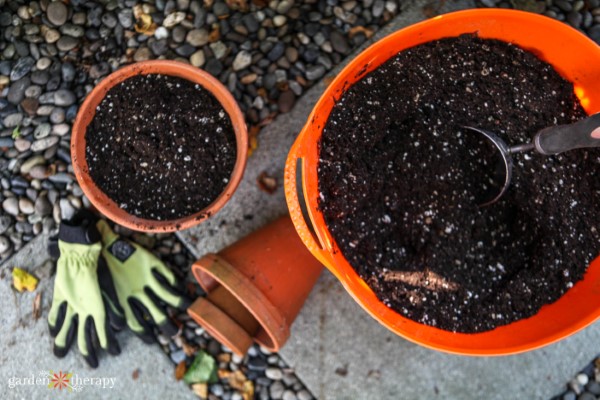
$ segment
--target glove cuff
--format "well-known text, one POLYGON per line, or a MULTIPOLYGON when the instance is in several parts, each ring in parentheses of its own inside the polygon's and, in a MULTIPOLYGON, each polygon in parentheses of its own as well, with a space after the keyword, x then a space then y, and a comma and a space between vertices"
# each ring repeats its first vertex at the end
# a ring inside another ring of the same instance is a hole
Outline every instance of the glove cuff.
POLYGON ((97 217, 89 211, 84 210, 77 213, 71 220, 62 222, 59 229, 58 239, 66 243, 89 244, 95 243, 101 241, 101 236, 96 226, 97 217))

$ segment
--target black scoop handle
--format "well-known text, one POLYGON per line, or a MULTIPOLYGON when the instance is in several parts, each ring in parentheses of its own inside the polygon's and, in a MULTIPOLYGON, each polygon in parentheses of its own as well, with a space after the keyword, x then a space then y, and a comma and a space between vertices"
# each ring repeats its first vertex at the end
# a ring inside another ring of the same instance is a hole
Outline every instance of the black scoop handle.
POLYGON ((534 144, 537 151, 542 154, 547 155, 556 154, 579 148, 583 148, 600 147, 600 112, 572 124, 555 126, 546 128, 538 132, 534 138, 534 144))

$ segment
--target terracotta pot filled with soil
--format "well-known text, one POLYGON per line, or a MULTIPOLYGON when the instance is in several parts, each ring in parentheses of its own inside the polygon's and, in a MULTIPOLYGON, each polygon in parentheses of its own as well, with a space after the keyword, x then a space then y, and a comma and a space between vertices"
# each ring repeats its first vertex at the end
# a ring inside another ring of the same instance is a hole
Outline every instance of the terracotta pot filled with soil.
POLYGON ((77 179, 85 194, 99 211, 117 223, 137 231, 164 232, 184 229, 199 223, 209 217, 222 207, 233 194, 243 176, 247 155, 247 131, 243 116, 233 97, 219 81, 205 72, 184 63, 160 60, 132 64, 117 71, 106 78, 89 94, 81 107, 74 124, 71 145, 72 160, 77 179))
POLYGON ((290 152, 286 166, 286 197, 296 230, 311 252, 334 273, 359 304, 384 326, 407 339, 431 348, 467 355, 500 355, 526 351, 557 341, 589 325, 600 316, 600 257, 600 232, 596 229, 600 216, 599 149, 582 149, 548 157, 532 153, 516 154, 512 185, 500 201, 487 207, 480 206, 495 187, 495 151, 463 128, 470 125, 495 132, 511 145, 528 142, 543 127, 573 123, 600 110, 600 48, 578 32, 561 23, 534 14, 504 10, 473 10, 449 14, 400 30, 365 50, 338 75, 318 102, 290 152), (301 168, 302 190, 312 230, 300 211, 295 169, 301 168))

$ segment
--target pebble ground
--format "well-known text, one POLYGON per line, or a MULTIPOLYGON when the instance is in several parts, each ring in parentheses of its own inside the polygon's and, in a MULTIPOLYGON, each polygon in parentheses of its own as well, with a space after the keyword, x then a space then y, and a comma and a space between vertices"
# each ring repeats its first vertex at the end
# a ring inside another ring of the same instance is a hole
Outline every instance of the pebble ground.
MULTIPOLYGON (((98 81, 121 66, 136 61, 163 58, 180 60, 204 69, 219 78, 235 96, 246 116, 254 146, 258 131, 278 114, 290 111, 298 97, 400 11, 399 0, 224 0, 97 0, 50 1, 0 0, 0 263, 41 232, 52 233, 60 221, 73 215, 76 209, 90 205, 74 178, 69 151, 71 127, 80 103, 98 81)), ((257 399, 311 399, 311 395, 278 356, 254 347, 243 360, 232 356, 225 367, 244 370, 254 383, 257 399)), ((574 26, 600 45, 600 0, 514 0, 510 1, 482 0, 478 6, 521 9, 541 13, 574 26)), ((154 237, 132 233, 137 241, 154 240, 152 247, 185 274, 191 260, 174 236, 154 237)), ((599 382, 598 363, 595 359, 595 370, 586 367, 587 382, 579 373, 559 399, 592 399, 599 382)), ((182 314, 183 336, 215 355, 230 354, 182 314)), ((241 395, 223 381, 209 387, 208 398, 240 399, 241 395)), ((180 342, 163 340, 162 346, 174 362, 182 359, 180 342)))

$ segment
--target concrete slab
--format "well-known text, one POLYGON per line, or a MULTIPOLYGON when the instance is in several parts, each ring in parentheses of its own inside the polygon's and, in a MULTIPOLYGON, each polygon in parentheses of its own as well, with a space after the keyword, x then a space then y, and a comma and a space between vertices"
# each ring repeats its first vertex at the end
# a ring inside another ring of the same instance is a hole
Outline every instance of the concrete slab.
POLYGON ((3 306, 3 310, 0 314, 0 397, 4 399, 27 399, 54 398, 57 394, 40 381, 36 382, 42 372, 57 371, 66 371, 74 373, 76 378, 104 378, 106 387, 91 385, 89 381, 83 384, 81 394, 87 398, 110 399, 187 398, 192 399, 196 398, 186 384, 175 381, 173 365, 166 355, 156 346, 148 346, 128 331, 121 332, 118 337, 123 352, 120 356, 114 357, 104 354, 100 355, 100 366, 96 369, 89 368, 79 354, 75 346, 64 359, 57 359, 52 352, 53 342, 48 332, 47 317, 52 297, 54 279, 50 278, 52 263, 47 261, 46 249, 47 237, 42 235, 33 240, 10 259, 0 265, 0 302, 3 306), (11 270, 16 266, 25 269, 40 278, 40 282, 35 292, 18 293, 12 287, 11 270), (42 303, 40 319, 34 320, 32 304, 37 293, 41 293, 42 303), (133 372, 139 369, 137 380, 133 378, 133 372), (34 377, 33 382, 22 380, 34 377), (19 379, 19 384, 11 387, 19 379), (106 357, 111 357, 109 363, 106 357))
MULTIPOLYGON (((544 399, 560 392, 571 376, 594 357, 599 349, 592 345, 600 340, 600 325, 596 324, 580 333, 558 344, 528 354, 499 358, 470 358, 443 354, 416 346, 396 336, 375 322, 352 300, 329 272, 324 272, 292 329, 291 339, 281 352, 282 356, 319 399, 421 399, 435 397, 454 399, 504 399, 509 398, 544 399)), ((238 190, 226 207, 208 222, 178 234, 196 256, 221 249, 287 211, 282 188, 284 166, 287 152, 326 85, 322 81, 304 94, 290 113, 280 116, 261 132, 259 148, 250 159, 244 178, 238 190), (273 195, 260 191, 255 180, 263 170, 276 178, 281 185, 273 195)), ((425 19, 423 8, 441 13, 474 7, 473 0, 441 1, 416 0, 404 4, 404 11, 374 37, 371 42, 405 26, 425 19)), ((340 65, 330 76, 340 70, 340 65)))

